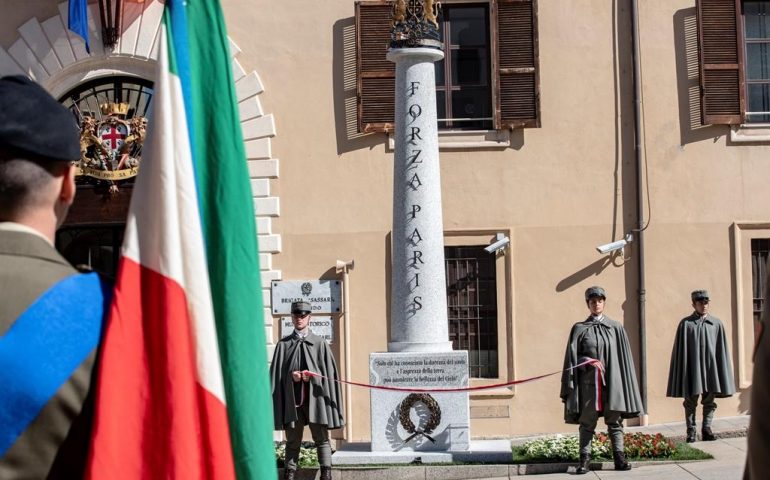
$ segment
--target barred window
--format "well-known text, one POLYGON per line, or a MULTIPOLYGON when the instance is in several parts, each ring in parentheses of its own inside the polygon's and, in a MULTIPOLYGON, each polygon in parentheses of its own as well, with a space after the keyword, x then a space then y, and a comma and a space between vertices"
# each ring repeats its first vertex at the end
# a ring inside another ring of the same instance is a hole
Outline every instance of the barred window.
POLYGON ((766 277, 767 262, 770 255, 770 239, 756 238, 751 240, 751 255, 752 277, 752 308, 754 320, 759 322, 764 304, 764 292, 766 277))
POLYGON ((449 336, 455 350, 467 350, 469 355, 470 378, 498 378, 497 292, 495 256, 486 252, 482 246, 445 247, 449 336))

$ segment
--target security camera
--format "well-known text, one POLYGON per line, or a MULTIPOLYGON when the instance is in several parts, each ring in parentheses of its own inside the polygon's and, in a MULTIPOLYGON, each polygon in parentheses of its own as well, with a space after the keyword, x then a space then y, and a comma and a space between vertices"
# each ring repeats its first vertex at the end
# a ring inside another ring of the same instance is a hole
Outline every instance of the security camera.
POLYGON ((489 253, 495 253, 509 245, 510 239, 502 233, 497 233, 496 239, 493 243, 483 249, 489 253))
POLYGON ((614 242, 598 246, 596 249, 599 253, 604 254, 610 253, 622 249, 633 240, 633 235, 629 233, 625 237, 625 238, 614 242))

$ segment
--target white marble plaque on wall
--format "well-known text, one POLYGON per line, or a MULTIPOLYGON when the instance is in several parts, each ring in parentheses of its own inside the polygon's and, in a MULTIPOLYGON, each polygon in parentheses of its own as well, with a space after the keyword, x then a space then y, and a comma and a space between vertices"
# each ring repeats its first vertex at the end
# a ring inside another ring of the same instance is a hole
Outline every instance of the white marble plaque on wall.
POLYGON ((313 314, 322 313, 336 314, 341 312, 342 305, 341 294, 342 281, 337 280, 302 280, 298 281, 272 281, 271 297, 272 313, 276 315, 290 315, 291 304, 296 301, 310 302, 313 314))

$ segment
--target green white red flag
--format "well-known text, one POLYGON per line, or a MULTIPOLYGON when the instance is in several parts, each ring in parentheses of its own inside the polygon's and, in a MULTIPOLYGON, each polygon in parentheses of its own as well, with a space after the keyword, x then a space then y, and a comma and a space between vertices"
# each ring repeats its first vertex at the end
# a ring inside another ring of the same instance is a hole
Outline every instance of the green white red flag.
POLYGON ((232 75, 228 40, 218 0, 166 0, 159 47, 158 70, 148 135, 143 150, 143 162, 133 192, 108 326, 102 344, 98 374, 93 438, 89 457, 88 478, 133 479, 148 478, 179 479, 269 479, 277 476, 272 438, 273 425, 254 210, 232 75))

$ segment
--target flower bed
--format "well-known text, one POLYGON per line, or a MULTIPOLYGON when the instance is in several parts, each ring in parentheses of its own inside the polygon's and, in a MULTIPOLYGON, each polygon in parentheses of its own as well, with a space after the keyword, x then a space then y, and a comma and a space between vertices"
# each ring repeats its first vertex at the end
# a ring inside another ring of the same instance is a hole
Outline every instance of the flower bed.
MULTIPOLYGON (((319 466, 317 454, 317 451, 312 442, 302 442, 299 455, 298 468, 316 468, 319 466)), ((274 442, 277 467, 281 468, 284 467, 286 442, 274 442)))
MULTIPOLYGON (((556 435, 556 436, 529 441, 517 449, 519 454, 527 460, 540 461, 579 461, 579 441, 577 436, 556 435)), ((645 458, 652 459, 662 459, 669 458, 676 454, 676 446, 671 440, 659 433, 654 435, 639 433, 625 433, 624 438, 624 450, 627 457, 633 459, 645 458)), ((592 459, 612 459, 612 449, 609 437, 606 433, 596 433, 592 440, 592 459)))

